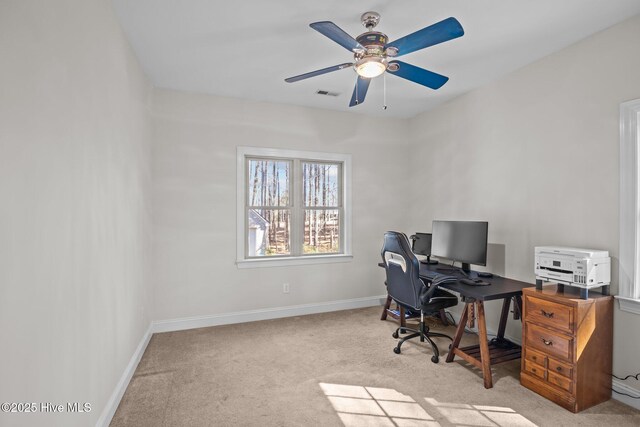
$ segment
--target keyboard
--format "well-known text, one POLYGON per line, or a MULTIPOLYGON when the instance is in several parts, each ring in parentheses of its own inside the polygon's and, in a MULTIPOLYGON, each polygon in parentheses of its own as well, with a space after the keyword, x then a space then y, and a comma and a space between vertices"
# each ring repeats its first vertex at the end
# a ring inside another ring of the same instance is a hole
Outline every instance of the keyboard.
POLYGON ((458 280, 459 279, 453 276, 450 276, 434 271, 429 270, 423 273, 426 278, 432 282, 438 281, 440 283, 446 283, 457 282, 458 280))

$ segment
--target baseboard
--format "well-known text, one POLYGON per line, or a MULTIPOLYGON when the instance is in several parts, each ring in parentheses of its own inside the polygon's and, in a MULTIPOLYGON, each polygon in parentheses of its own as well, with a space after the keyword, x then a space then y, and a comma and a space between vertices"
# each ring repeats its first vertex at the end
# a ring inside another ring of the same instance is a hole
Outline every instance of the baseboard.
POLYGON ((256 321, 335 311, 369 307, 381 305, 381 301, 386 300, 386 295, 375 296, 317 303, 252 310, 220 314, 154 321, 152 323, 152 332, 157 333, 175 331, 198 328, 256 321))
POLYGON ((149 342, 152 335, 152 324, 150 324, 148 328, 125 369, 102 413, 96 424, 97 427, 108 427, 126 390, 142 356, 149 342))
POLYGON ((631 396, 627 396, 617 393, 613 392, 611 397, 634 408, 640 410, 640 390, 635 388, 631 387, 623 381, 613 378, 612 383, 613 389, 621 392, 631 396))

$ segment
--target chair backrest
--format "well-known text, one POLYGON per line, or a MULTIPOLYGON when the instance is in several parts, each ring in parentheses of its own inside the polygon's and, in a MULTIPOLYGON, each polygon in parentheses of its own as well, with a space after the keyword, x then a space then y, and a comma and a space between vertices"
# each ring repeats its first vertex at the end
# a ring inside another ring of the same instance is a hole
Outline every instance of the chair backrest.
POLYGON ((399 232, 389 231, 384 234, 384 241, 381 254, 385 267, 387 279, 386 281, 388 294, 397 302, 416 310, 421 310, 420 294, 425 291, 426 286, 419 276, 419 261, 413 253, 406 235, 399 232))

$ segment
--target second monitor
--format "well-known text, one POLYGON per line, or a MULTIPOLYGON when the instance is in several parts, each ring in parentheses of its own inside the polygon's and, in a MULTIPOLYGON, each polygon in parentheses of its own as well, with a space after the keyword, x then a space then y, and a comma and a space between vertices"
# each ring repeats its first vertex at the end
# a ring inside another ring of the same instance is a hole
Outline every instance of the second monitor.
POLYGON ((432 223, 432 231, 431 254, 433 256, 446 258, 456 262, 462 263, 462 270, 466 273, 470 272, 470 264, 486 266, 488 234, 488 222, 480 221, 446 221, 434 220, 432 223))
POLYGON ((411 236, 412 244, 412 251, 416 254, 426 256, 426 259, 422 259, 420 262, 424 264, 438 264, 438 261, 430 259, 431 253, 432 235, 428 233, 423 233, 417 232, 411 236))

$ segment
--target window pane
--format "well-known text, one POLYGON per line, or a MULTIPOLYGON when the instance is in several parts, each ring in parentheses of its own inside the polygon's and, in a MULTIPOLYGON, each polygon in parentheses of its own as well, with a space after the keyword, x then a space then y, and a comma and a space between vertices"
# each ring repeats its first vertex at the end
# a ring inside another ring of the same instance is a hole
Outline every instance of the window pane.
POLYGON ((248 164, 249 167, 248 182, 247 202, 249 206, 289 206, 289 192, 290 162, 283 160, 275 160, 249 159, 248 164))
POLYGON ((339 182, 340 164, 302 162, 303 174, 303 193, 304 206, 314 207, 318 206, 325 207, 335 207, 339 206, 339 182))
POLYGON ((262 209, 258 210, 254 209, 248 209, 248 222, 247 239, 248 245, 247 256, 254 257, 280 255, 290 255, 290 210, 262 209))
POLYGON ((304 246, 303 251, 305 254, 316 253, 338 253, 340 250, 340 231, 339 210, 332 210, 317 209, 313 210, 305 210, 304 223, 304 246))

